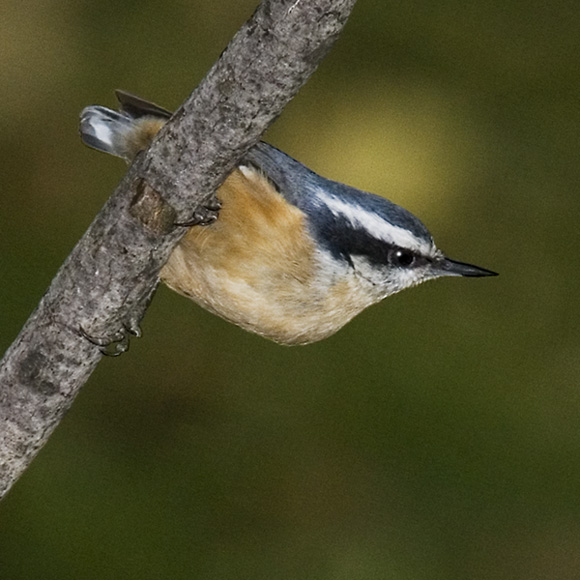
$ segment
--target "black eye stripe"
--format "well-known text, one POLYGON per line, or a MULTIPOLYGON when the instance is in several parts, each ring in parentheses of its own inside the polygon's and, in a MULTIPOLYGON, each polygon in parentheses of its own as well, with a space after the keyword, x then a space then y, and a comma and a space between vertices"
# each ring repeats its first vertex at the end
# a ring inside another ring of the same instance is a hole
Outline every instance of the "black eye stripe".
POLYGON ((389 265, 400 268, 411 268, 426 262, 427 258, 415 252, 373 237, 368 231, 361 228, 353 228, 349 222, 329 220, 321 231, 320 241, 332 254, 346 260, 352 264, 352 257, 359 256, 366 258, 372 265, 389 265))
POLYGON ((323 236, 322 241, 326 243, 328 249, 335 254, 339 254, 350 261, 350 256, 363 256, 369 260, 372 264, 386 264, 389 260, 389 256, 396 248, 396 246, 388 244, 369 235, 367 231, 362 229, 352 229, 345 221, 337 228, 331 227, 327 232, 328 236, 323 236))

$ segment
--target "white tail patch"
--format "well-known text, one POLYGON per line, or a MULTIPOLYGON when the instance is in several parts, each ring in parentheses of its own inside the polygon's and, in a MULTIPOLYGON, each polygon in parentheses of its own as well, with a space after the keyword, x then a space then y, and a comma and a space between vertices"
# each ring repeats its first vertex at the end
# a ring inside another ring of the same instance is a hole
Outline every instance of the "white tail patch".
POLYGON ((121 157, 125 157, 125 152, 121 145, 132 128, 134 122, 133 119, 122 113, 116 112, 101 106, 88 106, 81 112, 80 121, 80 132, 82 140, 86 145, 95 149, 121 157))

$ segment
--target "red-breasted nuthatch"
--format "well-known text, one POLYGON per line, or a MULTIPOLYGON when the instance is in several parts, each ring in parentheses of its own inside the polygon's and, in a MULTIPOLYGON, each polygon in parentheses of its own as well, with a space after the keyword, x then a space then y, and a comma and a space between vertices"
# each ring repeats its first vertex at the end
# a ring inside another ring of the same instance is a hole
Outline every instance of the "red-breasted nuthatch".
MULTIPOLYGON (((333 334, 364 309, 395 293, 430 279, 446 276, 490 277, 495 272, 447 258, 436 246, 426 227, 408 211, 386 199, 321 177, 274 147, 262 142, 251 149, 216 192, 221 204, 218 219, 209 225, 192 226, 172 253, 159 276, 169 287, 218 315, 250 331, 283 344, 305 344, 323 339, 333 334)), ((169 111, 119 90, 120 113, 98 106, 86 107, 81 114, 80 132, 84 144, 131 161, 140 150, 145 149, 171 115, 169 111)))

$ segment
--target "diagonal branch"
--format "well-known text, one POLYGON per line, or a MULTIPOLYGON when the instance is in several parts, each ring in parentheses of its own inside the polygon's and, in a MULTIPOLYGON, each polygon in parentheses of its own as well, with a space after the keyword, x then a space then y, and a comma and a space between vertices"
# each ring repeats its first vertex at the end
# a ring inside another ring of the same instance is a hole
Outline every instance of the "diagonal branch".
POLYGON ((85 337, 121 337, 128 327, 135 332, 157 282, 159 270, 186 229, 173 224, 187 221, 206 202, 242 156, 254 144, 311 75, 339 35, 356 0, 264 0, 249 21, 238 32, 213 68, 158 136, 150 149, 138 158, 58 272, 52 284, 0 363, 0 497, 8 491, 48 438, 102 357, 100 349, 85 337))

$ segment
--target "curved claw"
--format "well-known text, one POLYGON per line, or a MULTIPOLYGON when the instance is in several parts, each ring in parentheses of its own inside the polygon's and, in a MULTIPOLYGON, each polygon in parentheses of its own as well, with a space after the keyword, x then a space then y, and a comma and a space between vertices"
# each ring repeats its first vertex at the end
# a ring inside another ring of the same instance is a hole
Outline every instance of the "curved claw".
POLYGON ((105 346, 100 347, 100 350, 103 355, 111 357, 116 357, 121 355, 129 350, 129 337, 126 333, 122 340, 114 342, 112 342, 105 346))
POLYGON ((102 354, 113 357, 118 356, 128 350, 131 335, 139 339, 142 335, 142 331, 140 326, 140 322, 143 318, 146 310, 152 299, 159 284, 159 279, 156 279, 150 288, 147 295, 126 312, 120 320, 120 329, 117 325, 117 330, 106 336, 95 336, 90 334, 81 326, 79 326, 79 331, 81 335, 94 345, 99 347, 102 354))
POLYGON ((217 220, 219 215, 219 211, 222 205, 219 199, 213 198, 207 202, 198 210, 194 212, 190 219, 175 224, 176 226, 189 227, 199 225, 204 226, 209 225, 217 220))
POLYGON ((123 327, 126 332, 133 336, 137 338, 141 338, 142 334, 141 328, 139 324, 140 318, 134 317, 130 317, 127 321, 123 323, 123 327))
POLYGON ((204 206, 206 208, 211 211, 213 211, 217 212, 221 209, 222 205, 221 201, 216 197, 214 197, 208 201, 204 206))
POLYGON ((82 336, 99 348, 100 352, 105 356, 116 357, 128 351, 130 338, 129 339, 129 334, 137 337, 141 337, 141 331, 139 327, 133 328, 128 328, 124 325, 123 329, 115 332, 111 335, 106 337, 105 336, 99 337, 93 336, 86 332, 82 326, 79 326, 79 330, 82 336))

